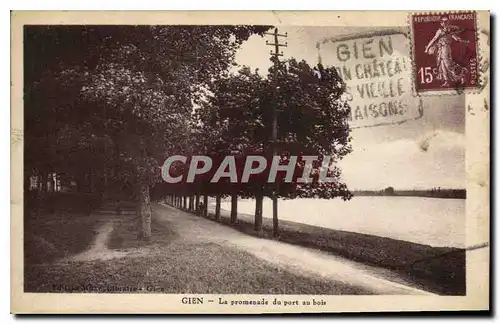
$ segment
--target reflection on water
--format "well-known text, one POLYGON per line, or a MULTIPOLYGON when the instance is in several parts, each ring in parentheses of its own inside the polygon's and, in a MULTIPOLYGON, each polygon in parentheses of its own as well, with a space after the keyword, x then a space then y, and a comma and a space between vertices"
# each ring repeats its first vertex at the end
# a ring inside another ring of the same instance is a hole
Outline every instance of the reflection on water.
MULTIPOLYGON (((413 197, 368 197, 364 196, 355 198, 346 202, 339 199, 330 200, 312 199, 279 200, 279 219, 340 230, 369 234, 435 246, 465 247, 465 200, 459 199, 444 199, 413 197)), ((238 205, 238 212, 253 214, 255 206, 254 200, 239 200, 238 205)), ((263 216, 272 218, 272 204, 270 199, 265 199, 263 205, 263 216)), ((230 202, 226 202, 221 205, 225 210, 230 210, 230 202)))

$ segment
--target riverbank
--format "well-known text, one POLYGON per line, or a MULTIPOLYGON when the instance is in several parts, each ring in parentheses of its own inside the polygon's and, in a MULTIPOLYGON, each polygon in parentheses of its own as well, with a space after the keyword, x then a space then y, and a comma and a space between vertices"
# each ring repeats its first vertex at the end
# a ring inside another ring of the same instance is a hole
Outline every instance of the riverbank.
MULTIPOLYGON (((280 221, 280 235, 276 239, 272 234, 272 219, 263 218, 263 231, 259 233, 255 232, 253 226, 254 219, 253 215, 238 213, 238 218, 236 224, 230 224, 230 212, 222 208, 219 222, 246 234, 316 249, 352 260, 392 271, 404 277, 406 281, 426 290, 445 295, 465 295, 465 250, 460 248, 437 247, 372 235, 336 230, 289 221, 280 221)), ((208 219, 214 220, 214 206, 210 203, 208 219)))

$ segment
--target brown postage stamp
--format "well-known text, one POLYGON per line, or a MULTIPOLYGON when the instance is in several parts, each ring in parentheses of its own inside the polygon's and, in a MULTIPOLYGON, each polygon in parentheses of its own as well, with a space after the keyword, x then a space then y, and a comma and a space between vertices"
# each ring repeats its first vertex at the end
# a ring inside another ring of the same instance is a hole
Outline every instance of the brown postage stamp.
POLYGON ((457 91, 477 88, 479 81, 478 54, 476 12, 447 12, 445 13, 420 13, 411 15, 411 26, 412 50, 414 66, 414 86, 417 93, 428 92, 457 91))

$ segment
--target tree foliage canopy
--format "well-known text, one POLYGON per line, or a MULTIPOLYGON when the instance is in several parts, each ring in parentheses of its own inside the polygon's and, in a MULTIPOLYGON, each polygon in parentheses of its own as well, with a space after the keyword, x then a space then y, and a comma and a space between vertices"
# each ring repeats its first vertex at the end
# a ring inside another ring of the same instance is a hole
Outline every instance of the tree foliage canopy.
MULTIPOLYGON (((234 154, 241 167, 246 156, 254 154, 271 155, 273 151, 271 138, 273 105, 277 107, 278 138, 277 151, 282 157, 283 164, 290 155, 301 156, 305 155, 330 156, 332 164, 328 175, 335 178, 336 182, 326 184, 318 182, 318 173, 313 175, 314 181, 309 184, 284 184, 279 187, 279 194, 283 197, 310 197, 331 198, 339 196, 349 199, 350 194, 342 180, 340 170, 332 165, 351 151, 348 120, 349 108, 339 100, 346 87, 334 69, 325 69, 320 66, 321 74, 304 61, 298 62, 294 58, 280 64, 274 80, 274 66, 269 71, 269 75, 265 77, 245 66, 237 73, 220 78, 213 83, 212 94, 204 105, 197 110, 198 126, 196 136, 203 144, 198 154, 218 155, 234 154)), ((236 190, 242 196, 253 196, 256 190, 263 190, 269 194, 275 186, 266 184, 268 172, 251 177, 248 184, 233 185, 228 182, 226 187, 219 183, 216 190, 225 195, 236 190)), ((321 164, 316 164, 314 169, 319 170, 321 164)), ((303 163, 296 167, 303 171, 303 163)))
POLYGON ((123 176, 126 181, 147 181, 151 183, 158 180, 158 162, 171 152, 180 150, 185 146, 189 132, 188 128, 192 114, 192 104, 198 99, 200 90, 207 87, 233 64, 235 51, 243 41, 253 34, 261 34, 269 28, 265 26, 39 26, 25 28, 25 101, 27 162, 30 168, 41 169, 61 169, 59 156, 73 156, 75 165, 82 165, 81 155, 87 155, 90 159, 102 153, 101 160, 116 160, 106 166, 121 167, 115 174, 123 176), (58 146, 61 129, 66 133, 65 138, 77 139, 83 145, 69 146, 58 146), (98 146, 104 146, 105 150, 98 150, 98 146))

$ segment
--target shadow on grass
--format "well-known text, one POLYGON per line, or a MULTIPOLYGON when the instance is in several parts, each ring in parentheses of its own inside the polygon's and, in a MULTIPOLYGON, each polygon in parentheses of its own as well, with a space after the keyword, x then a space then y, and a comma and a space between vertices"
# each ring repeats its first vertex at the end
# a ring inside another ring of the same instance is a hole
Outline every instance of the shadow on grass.
POLYGON ((35 269, 50 266, 51 263, 62 258, 77 254, 88 249, 93 241, 101 222, 100 218, 85 211, 79 211, 74 208, 70 209, 65 209, 52 212, 45 211, 31 214, 29 210, 24 214, 24 275, 25 291, 27 291, 28 284, 34 276, 36 277, 38 273, 35 269))
MULTIPOLYGON (((273 237, 273 228, 272 219, 263 218, 262 232, 256 232, 253 225, 254 216, 246 214, 238 214, 238 218, 235 224, 230 224, 230 217, 228 211, 222 209, 219 223, 229 226, 239 231, 249 235, 276 240, 328 252, 358 262, 395 271, 401 275, 405 280, 423 289, 436 293, 446 295, 465 295, 466 291, 465 264, 465 250, 456 248, 436 247, 371 235, 336 230, 288 221, 279 221, 280 233, 279 237, 273 237)), ((211 212, 207 218, 215 221, 215 215, 211 212)))
POLYGON ((43 196, 39 196, 36 192, 25 192, 24 201, 25 208, 23 217, 24 221, 24 255, 25 267, 34 264, 49 263, 61 258, 80 253, 87 249, 93 240, 101 220, 100 217, 92 214, 92 209, 99 204, 96 198, 89 194, 85 195, 73 193, 47 193, 43 196))
POLYGON ((61 258, 76 254, 82 252, 87 249, 93 240, 101 220, 92 214, 74 212, 68 212, 54 213, 50 214, 46 213, 33 217, 28 216, 24 218, 24 255, 25 265, 44 263, 49 263, 61 258))
POLYGON ((167 226, 165 226, 157 220, 153 212, 151 223, 151 227, 152 235, 150 241, 140 240, 138 238, 138 220, 135 214, 132 210, 116 217, 118 221, 114 223, 113 231, 108 242, 108 248, 121 251, 155 245, 160 245, 165 246, 171 243, 174 239, 178 237, 178 234, 172 230, 167 226))

